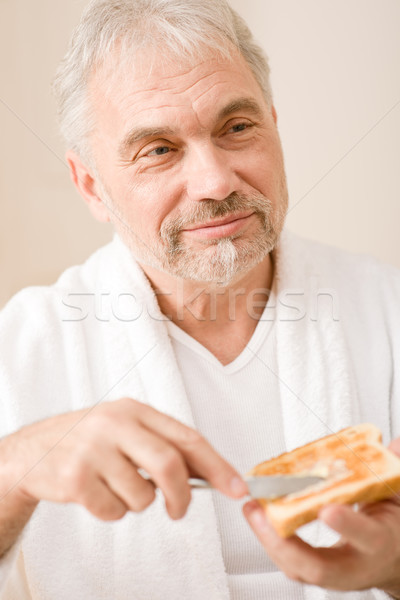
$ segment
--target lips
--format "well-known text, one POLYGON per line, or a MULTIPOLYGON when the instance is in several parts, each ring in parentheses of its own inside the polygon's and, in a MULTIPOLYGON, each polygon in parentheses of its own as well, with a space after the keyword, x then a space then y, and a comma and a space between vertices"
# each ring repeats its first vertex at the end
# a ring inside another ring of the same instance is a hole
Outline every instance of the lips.
POLYGON ((233 215, 231 214, 223 218, 219 219, 214 219, 208 222, 199 224, 199 223, 187 227, 182 231, 194 231, 202 229, 211 228, 217 227, 229 224, 234 222, 248 217, 252 215, 254 211, 247 211, 245 212, 237 213, 233 215))

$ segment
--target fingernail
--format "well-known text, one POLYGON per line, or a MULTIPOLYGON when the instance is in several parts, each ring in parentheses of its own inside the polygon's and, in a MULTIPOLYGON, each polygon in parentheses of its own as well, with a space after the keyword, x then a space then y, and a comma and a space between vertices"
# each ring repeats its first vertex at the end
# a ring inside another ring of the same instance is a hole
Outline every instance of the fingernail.
POLYGON ((259 508, 256 508, 251 512, 249 516, 249 520, 253 527, 258 530, 261 530, 267 527, 267 522, 265 514, 263 510, 259 508))
POLYGON ((231 491, 234 495, 239 497, 245 495, 243 494, 248 494, 248 489, 246 484, 241 478, 236 476, 232 479, 230 483, 230 487, 231 491))

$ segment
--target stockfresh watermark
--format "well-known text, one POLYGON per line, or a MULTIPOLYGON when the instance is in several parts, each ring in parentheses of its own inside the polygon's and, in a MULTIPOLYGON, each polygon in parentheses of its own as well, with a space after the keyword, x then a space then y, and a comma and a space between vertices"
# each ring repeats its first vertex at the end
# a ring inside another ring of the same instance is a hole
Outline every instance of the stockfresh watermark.
POLYGON ((334 287, 319 287, 318 277, 311 277, 306 286, 282 289, 277 293, 266 288, 256 288, 250 291, 239 287, 234 289, 205 287, 200 286, 189 294, 185 290, 184 284, 178 284, 174 291, 154 290, 154 298, 127 290, 118 292, 105 290, 92 292, 72 291, 65 293, 62 299, 61 317, 63 322, 79 322, 87 320, 108 323, 112 321, 134 322, 142 318, 145 314, 155 321, 166 320, 183 321, 187 319, 216 322, 221 318, 226 319, 227 311, 229 321, 233 321, 245 310, 250 319, 266 321, 299 321, 306 319, 315 322, 322 320, 340 321, 340 310, 339 293, 334 287), (159 307, 164 303, 174 308, 174 314, 162 313, 159 307))

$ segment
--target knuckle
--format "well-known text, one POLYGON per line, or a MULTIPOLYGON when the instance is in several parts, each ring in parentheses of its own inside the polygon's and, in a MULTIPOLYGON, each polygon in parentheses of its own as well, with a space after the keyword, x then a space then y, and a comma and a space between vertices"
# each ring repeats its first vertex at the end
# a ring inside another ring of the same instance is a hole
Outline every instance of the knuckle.
POLYGON ((181 431, 180 435, 181 443, 187 446, 195 446, 204 443, 205 441, 204 437, 196 430, 189 427, 184 427, 181 431))
POLYGON ((168 478, 173 476, 182 468, 183 460, 178 451, 171 447, 170 448, 164 449, 158 458, 158 462, 157 471, 160 475, 168 477, 168 478))
POLYGON ((92 423, 101 423, 115 420, 119 420, 121 417, 121 413, 125 414, 127 410, 132 409, 135 405, 136 401, 129 398, 123 398, 118 400, 104 402, 98 405, 94 411, 90 415, 92 423))
POLYGON ((102 516, 102 520, 107 521, 113 521, 121 519, 126 515, 127 509, 123 506, 114 506, 112 507, 108 507, 103 511, 102 516))
POLYGON ((65 491, 67 497, 71 500, 81 498, 86 488, 88 477, 88 467, 81 461, 72 461, 63 466, 61 475, 63 483, 63 488, 65 491))
POLYGON ((133 497, 129 504, 129 509, 133 512, 142 512, 154 501, 155 497, 155 489, 150 487, 144 490, 139 494, 133 497))
POLYGON ((106 501, 98 502, 88 501, 84 506, 93 514, 100 519, 104 521, 112 521, 121 519, 126 513, 127 509, 122 503, 118 502, 106 501))
POLYGON ((134 416, 144 411, 150 407, 137 400, 129 397, 125 397, 113 403, 117 409, 122 411, 125 415, 127 412, 134 416))
POLYGON ((178 520, 184 517, 187 511, 190 501, 190 491, 187 496, 183 497, 179 496, 175 498, 172 502, 171 498, 166 504, 167 511, 171 519, 178 520))
POLYGON ((140 403, 136 400, 132 398, 127 397, 123 397, 117 401, 113 402, 114 406, 123 407, 121 408, 132 410, 136 408, 140 403))
POLYGON ((105 402, 97 407, 96 411, 93 411, 91 418, 91 425, 95 432, 102 431, 108 431, 110 424, 114 426, 122 425, 122 426, 126 425, 127 421, 132 422, 137 422, 141 416, 146 411, 152 410, 150 407, 132 398, 126 397, 115 401, 105 402))
POLYGON ((183 505, 185 506, 178 506, 170 509, 169 512, 169 516, 174 520, 178 520, 184 517, 186 513, 187 509, 187 504, 183 505))
POLYGON ((89 440, 91 435, 96 438, 100 432, 108 431, 108 429, 115 420, 115 410, 112 409, 112 407, 105 404, 100 406, 96 410, 92 412, 86 422, 86 425, 88 437, 89 440))

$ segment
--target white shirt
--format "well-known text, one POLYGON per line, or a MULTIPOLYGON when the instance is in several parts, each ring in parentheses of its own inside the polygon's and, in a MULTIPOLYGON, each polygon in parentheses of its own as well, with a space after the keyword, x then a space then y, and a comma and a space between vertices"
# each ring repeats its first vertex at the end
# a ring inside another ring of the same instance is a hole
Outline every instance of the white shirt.
MULTIPOLYGON (((276 297, 272 293, 250 341, 238 357, 224 367, 211 352, 172 322, 168 322, 168 330, 183 380, 197 429, 208 439, 215 449, 243 474, 257 464, 285 451, 277 372, 276 345, 274 321, 276 297)), ((231 500, 215 491, 213 497, 217 516, 223 556, 229 584, 230 595, 233 600, 261 600, 275 588, 276 597, 303 598, 300 586, 290 581, 280 573, 265 552, 241 513, 242 502, 231 500)))

